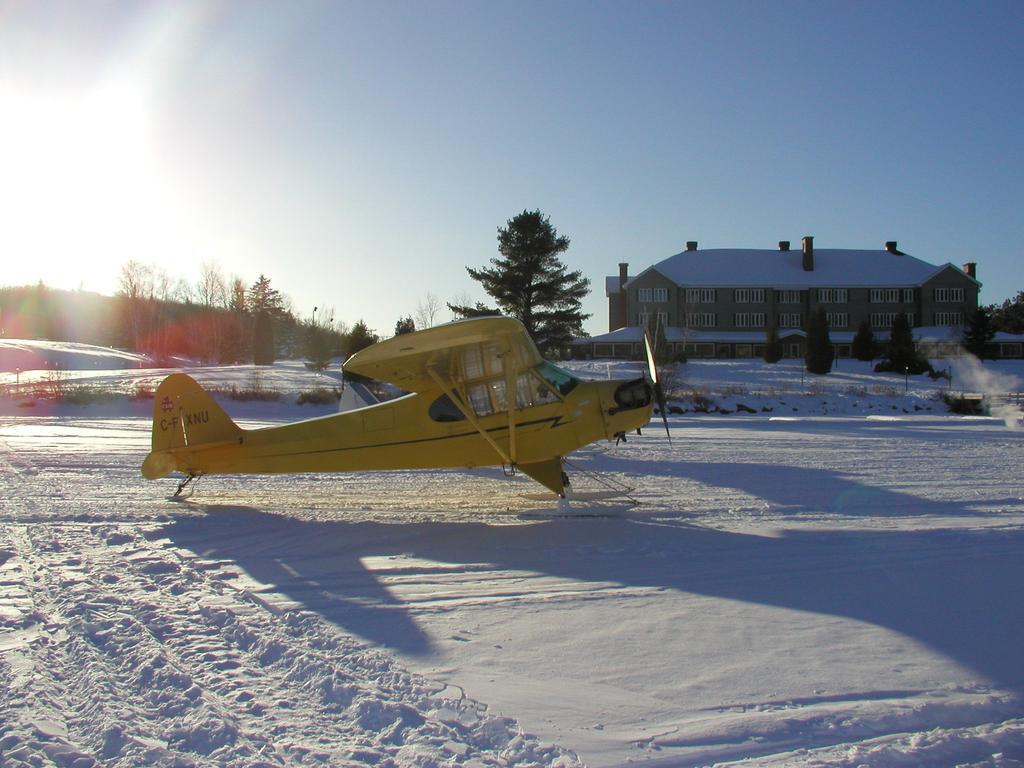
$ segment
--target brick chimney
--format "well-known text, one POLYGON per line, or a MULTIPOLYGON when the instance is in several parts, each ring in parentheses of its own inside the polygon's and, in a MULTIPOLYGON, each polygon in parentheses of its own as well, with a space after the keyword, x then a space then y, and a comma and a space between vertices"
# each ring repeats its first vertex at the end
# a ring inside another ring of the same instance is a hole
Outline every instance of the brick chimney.
POLYGON ((698 241, 686 241, 686 251, 696 251, 698 248, 698 241))
POLYGON ((814 267, 813 236, 804 236, 802 239, 802 264, 804 271, 813 271, 814 267))
MULTIPOLYGON (((626 281, 629 280, 630 266, 625 260, 618 262, 618 316, 623 317, 623 324, 620 328, 624 327, 629 325, 629 303, 626 296, 626 281)), ((609 328, 608 331, 614 331, 619 330, 614 328, 609 328)))
POLYGON ((790 241, 786 240, 778 241, 778 247, 779 251, 790 251, 790 241))
POLYGON ((963 270, 967 275, 973 279, 976 279, 976 262, 968 262, 963 265, 963 270))
POLYGON ((906 255, 897 249, 897 241, 887 241, 885 244, 885 249, 886 251, 895 255, 906 255))

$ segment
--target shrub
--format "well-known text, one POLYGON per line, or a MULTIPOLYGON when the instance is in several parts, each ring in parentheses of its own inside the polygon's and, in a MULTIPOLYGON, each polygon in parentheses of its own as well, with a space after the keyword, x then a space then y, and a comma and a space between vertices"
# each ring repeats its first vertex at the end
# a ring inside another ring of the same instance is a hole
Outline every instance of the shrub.
POLYGON ((337 403, 341 397, 340 391, 336 388, 329 389, 321 387, 314 389, 300 392, 296 400, 297 405, 311 404, 314 405, 323 405, 337 403))
POLYGON ((105 402, 113 399, 117 396, 113 391, 95 386, 85 385, 72 386, 67 388, 63 396, 63 401, 77 405, 86 405, 99 402, 105 402))

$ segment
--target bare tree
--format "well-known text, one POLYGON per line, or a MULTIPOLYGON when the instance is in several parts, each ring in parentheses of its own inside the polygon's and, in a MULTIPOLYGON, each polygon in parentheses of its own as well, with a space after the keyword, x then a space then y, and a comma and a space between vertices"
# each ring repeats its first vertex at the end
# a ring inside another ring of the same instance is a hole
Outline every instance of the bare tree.
POLYGON ((120 292, 130 299, 145 298, 151 293, 152 275, 149 267, 135 260, 131 260, 122 265, 120 272, 119 281, 120 292))
POLYGON ((453 297, 447 304, 452 313, 450 319, 454 321, 462 318, 464 316, 451 309, 454 306, 471 306, 473 303, 471 296, 467 291, 463 291, 453 297))
POLYGON ((177 302, 184 304, 192 304, 194 299, 194 286, 185 279, 180 277, 175 282, 174 297, 177 302))
POLYGON ((152 293, 152 270, 147 266, 133 259, 122 265, 119 278, 119 287, 126 300, 126 315, 128 334, 128 342, 133 350, 138 351, 148 327, 146 305, 152 293))
POLYGON ((424 299, 417 304, 415 315, 415 324, 417 328, 422 329, 433 327, 438 312, 440 311, 441 305, 440 299, 434 294, 428 291, 424 299))
POLYGON ((228 291, 226 281, 219 267, 214 262, 204 262, 201 267, 200 276, 196 288, 196 293, 199 303, 207 307, 226 307, 228 303, 228 291))

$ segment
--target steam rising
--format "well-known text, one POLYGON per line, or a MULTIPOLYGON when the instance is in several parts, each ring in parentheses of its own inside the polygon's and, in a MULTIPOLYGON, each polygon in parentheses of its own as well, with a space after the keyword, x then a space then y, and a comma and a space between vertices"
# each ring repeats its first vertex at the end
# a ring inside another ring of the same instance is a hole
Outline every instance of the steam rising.
POLYGON ((962 356, 952 362, 954 381, 953 388, 965 391, 982 393, 989 404, 989 411, 992 416, 1003 420, 1008 428, 1015 430, 1024 429, 1024 412, 1014 403, 993 401, 993 396, 1014 392, 1020 392, 1022 388, 1022 381, 1015 376, 986 369, 978 358, 964 350, 962 356))

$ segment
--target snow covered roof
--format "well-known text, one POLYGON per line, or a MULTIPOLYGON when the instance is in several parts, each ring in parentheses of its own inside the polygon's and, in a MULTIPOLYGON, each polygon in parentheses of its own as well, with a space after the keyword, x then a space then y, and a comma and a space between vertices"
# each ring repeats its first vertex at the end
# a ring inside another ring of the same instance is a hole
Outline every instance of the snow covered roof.
POLYGON ((961 269, 951 264, 937 266, 909 255, 898 255, 886 250, 816 249, 813 254, 814 270, 804 271, 802 264, 802 252, 798 250, 783 251, 768 249, 707 249, 681 252, 667 258, 641 273, 655 270, 679 285, 696 286, 768 286, 778 288, 797 288, 811 286, 910 287, 920 285, 941 270, 950 267, 965 275, 961 269))
POLYGON ((960 326, 920 326, 912 329, 912 336, 915 341, 944 342, 958 342, 962 339, 963 328, 960 326))
MULTIPOLYGON (((613 276, 606 276, 605 280, 606 296, 611 296, 618 293, 620 289, 620 283, 619 285, 620 275, 615 275, 613 276)), ((637 276, 627 276, 627 282, 634 279, 637 276)))

